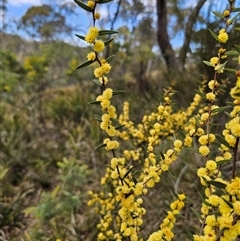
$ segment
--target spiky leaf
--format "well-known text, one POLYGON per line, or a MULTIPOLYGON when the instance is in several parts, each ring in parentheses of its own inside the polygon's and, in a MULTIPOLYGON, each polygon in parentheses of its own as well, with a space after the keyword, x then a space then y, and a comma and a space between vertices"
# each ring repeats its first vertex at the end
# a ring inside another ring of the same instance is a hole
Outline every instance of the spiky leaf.
POLYGON ((195 90, 197 93, 198 94, 203 98, 206 98, 205 94, 199 90, 195 89, 195 90))
POLYGON ((230 55, 239 55, 239 52, 234 50, 230 50, 232 51, 227 51, 223 54, 230 55))
POLYGON ((164 160, 165 160, 165 157, 163 153, 161 151, 160 153, 161 159, 164 160))
POLYGON ((102 119, 98 117, 94 117, 94 119, 100 122, 102 122, 102 119))
MULTIPOLYGON (((207 202, 205 197, 199 192, 199 195, 202 202, 203 203, 207 206, 211 206, 211 204, 207 202)), ((206 183, 207 179, 203 177, 203 178, 206 183)))
POLYGON ((113 95, 118 95, 126 93, 126 91, 124 90, 115 90, 117 91, 113 91, 113 95))
POLYGON ((203 61, 203 63, 211 67, 213 67, 211 63, 208 61, 203 61))
POLYGON ((188 147, 184 147, 184 149, 188 150, 195 153, 199 153, 199 150, 195 148, 188 147))
POLYGON ((89 65, 90 65, 96 61, 89 60, 91 61, 89 61, 85 62, 76 67, 76 69, 84 68, 85 67, 89 65))
POLYGON ((240 45, 236 44, 234 46, 240 53, 240 45))
POLYGON ((79 6, 83 9, 89 12, 92 12, 94 10, 92 9, 80 1, 78 0, 74 0, 77 5, 78 3, 78 7, 79 6))
POLYGON ((226 184, 218 181, 208 180, 207 179, 206 183, 212 185, 221 189, 225 189, 226 188, 226 184))
POLYGON ((103 143, 101 144, 95 148, 95 152, 96 151, 99 149, 103 148, 107 146, 107 144, 103 143))
POLYGON ((115 127, 116 130, 118 130, 124 127, 126 125, 122 125, 115 127))
POLYGON ((235 8, 234 7, 233 12, 240 12, 240 8, 235 8))
POLYGON ((123 178, 124 180, 129 174, 130 173, 131 173, 134 167, 133 165, 124 175, 123 178))
POLYGON ((203 219, 199 213, 198 211, 191 207, 190 208, 199 220, 203 221, 203 219))
POLYGON ((76 34, 74 35, 81 39, 85 41, 85 36, 79 35, 80 34, 76 34))
POLYGON ((230 148, 229 144, 221 135, 217 134, 215 135, 218 141, 222 144, 228 147, 229 148, 230 148))
POLYGON ((218 74, 219 73, 224 69, 226 64, 227 64, 228 61, 225 62, 219 66, 219 68, 217 70, 218 74))
POLYGON ((212 110, 212 113, 219 113, 229 108, 232 108, 232 106, 224 106, 222 107, 216 108, 212 110))
POLYGON ((235 74, 236 72, 236 70, 234 69, 228 68, 224 68, 224 71, 226 71, 230 73, 235 74))
POLYGON ((238 14, 228 21, 228 25, 231 25, 237 18, 239 14, 238 12, 238 14))
POLYGON ((229 159, 225 160, 219 161, 218 160, 217 165, 223 165, 227 163, 228 165, 231 161, 232 162, 233 159, 229 159))
POLYGON ((104 42, 104 45, 106 46, 112 42, 114 38, 112 38, 107 40, 104 42))
POLYGON ((92 81, 96 84, 100 86, 102 86, 102 85, 99 81, 98 79, 93 79, 92 81))
POLYGON ((102 102, 100 101, 91 101, 87 103, 90 104, 94 104, 98 105, 102 102))
POLYGON ((119 32, 112 30, 100 30, 99 33, 99 35, 107 35, 112 34, 116 34, 119 32))
POLYGON ((186 227, 183 225, 182 227, 184 228, 187 234, 191 241, 195 240, 194 239, 193 235, 190 230, 190 229, 186 227))
POLYGON ((112 2, 114 0, 101 0, 96 3, 101 4, 112 2))
POLYGON ((219 41, 218 38, 218 36, 210 29, 208 29, 211 35, 218 41, 219 41))
POLYGON ((212 11, 212 13, 216 16, 220 18, 224 18, 225 17, 224 14, 221 13, 216 11, 212 11))
POLYGON ((222 196, 222 198, 228 206, 232 209, 233 209, 233 207, 232 203, 231 203, 224 198, 222 196))
POLYGON ((109 63, 114 59, 116 55, 112 55, 110 56, 106 59, 106 62, 109 63))

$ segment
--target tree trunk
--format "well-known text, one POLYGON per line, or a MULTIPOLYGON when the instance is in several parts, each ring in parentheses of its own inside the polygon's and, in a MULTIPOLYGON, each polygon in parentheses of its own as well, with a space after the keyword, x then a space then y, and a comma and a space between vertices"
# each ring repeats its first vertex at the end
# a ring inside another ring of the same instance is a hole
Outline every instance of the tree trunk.
POLYGON ((157 38, 158 44, 160 48, 168 70, 172 72, 176 70, 181 71, 179 64, 174 51, 170 42, 170 41, 167 29, 167 13, 166 0, 157 0, 157 14, 158 18, 157 23, 158 29, 157 34, 157 38))
POLYGON ((184 70, 184 64, 185 66, 187 52, 189 51, 189 47, 191 38, 191 35, 193 30, 193 26, 196 21, 198 15, 200 10, 206 1, 207 0, 199 0, 196 6, 196 7, 193 8, 192 12, 189 16, 185 31, 185 36, 183 45, 180 50, 179 59, 179 63, 182 67, 184 70))
POLYGON ((179 57, 180 58, 177 58, 170 42, 167 29, 167 4, 166 0, 157 0, 157 13, 158 19, 157 23, 158 27, 157 37, 158 43, 167 66, 167 69, 172 72, 174 72, 171 70, 183 72, 185 67, 187 52, 188 54, 191 39, 191 35, 193 31, 193 26, 195 23, 200 10, 206 1, 207 0, 200 0, 198 1, 196 7, 192 8, 192 12, 189 16, 185 31, 184 43, 180 50, 179 57))

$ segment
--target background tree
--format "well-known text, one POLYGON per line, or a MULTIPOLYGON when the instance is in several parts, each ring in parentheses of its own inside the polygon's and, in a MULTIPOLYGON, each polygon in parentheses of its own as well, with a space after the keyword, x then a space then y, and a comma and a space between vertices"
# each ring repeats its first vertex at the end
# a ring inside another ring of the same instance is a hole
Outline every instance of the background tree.
POLYGON ((6 27, 5 16, 8 9, 7 8, 7 4, 8 0, 0 0, 0 11, 2 23, 0 31, 4 32, 6 27))
POLYGON ((70 34, 71 30, 71 27, 66 24, 66 17, 62 14, 60 12, 56 11, 56 8, 46 4, 42 4, 44 5, 30 7, 27 11, 24 16, 22 16, 19 28, 23 28, 23 30, 27 32, 32 38, 40 38, 46 41, 54 40, 57 36, 59 39, 59 35, 66 33, 70 34))
POLYGON ((176 12, 177 20, 180 24, 184 22, 186 23, 182 30, 184 31, 184 42, 180 50, 179 57, 178 59, 170 41, 168 30, 168 21, 167 0, 157 0, 157 24, 158 28, 157 35, 158 43, 162 53, 164 60, 165 58, 166 65, 169 71, 173 70, 183 71, 185 67, 186 57, 189 50, 189 45, 191 40, 191 36, 193 31, 193 25, 195 24, 200 10, 206 1, 207 0, 202 0, 198 1, 196 7, 188 9, 192 12, 188 16, 186 22, 184 21, 185 19, 182 13, 186 11, 179 6, 179 2, 175 1, 174 5, 176 12))

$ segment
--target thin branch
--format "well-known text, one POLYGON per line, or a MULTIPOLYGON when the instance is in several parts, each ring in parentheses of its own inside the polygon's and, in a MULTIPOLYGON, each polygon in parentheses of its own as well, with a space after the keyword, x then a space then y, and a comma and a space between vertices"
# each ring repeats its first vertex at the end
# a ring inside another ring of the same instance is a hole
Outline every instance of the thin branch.
POLYGON ((175 193, 178 193, 179 186, 182 178, 185 173, 189 167, 189 164, 186 164, 183 168, 178 176, 178 177, 174 186, 175 193))
MULTIPOLYGON (((122 0, 119 0, 117 4, 117 8, 115 13, 114 16, 113 21, 112 19, 110 29, 112 30, 114 27, 115 22, 117 21, 120 10, 122 0)), ((110 54, 110 45, 107 45, 106 47, 105 58, 107 58, 110 54)), ((109 39, 111 35, 109 35, 108 37, 109 39)))
POLYGON ((234 179, 236 174, 236 169, 237 155, 239 141, 239 137, 237 137, 235 147, 233 149, 233 162, 232 175, 232 179, 234 179))

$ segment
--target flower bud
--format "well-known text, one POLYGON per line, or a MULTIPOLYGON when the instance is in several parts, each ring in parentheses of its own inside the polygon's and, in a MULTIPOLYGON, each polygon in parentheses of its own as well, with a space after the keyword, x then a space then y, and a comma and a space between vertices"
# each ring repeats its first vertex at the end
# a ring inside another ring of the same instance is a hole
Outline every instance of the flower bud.
POLYGON ((230 15, 230 11, 229 10, 225 10, 223 14, 225 16, 223 17, 228 17, 230 15))

